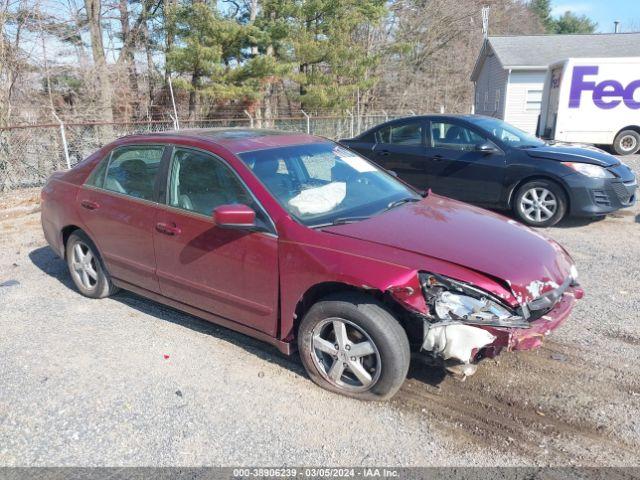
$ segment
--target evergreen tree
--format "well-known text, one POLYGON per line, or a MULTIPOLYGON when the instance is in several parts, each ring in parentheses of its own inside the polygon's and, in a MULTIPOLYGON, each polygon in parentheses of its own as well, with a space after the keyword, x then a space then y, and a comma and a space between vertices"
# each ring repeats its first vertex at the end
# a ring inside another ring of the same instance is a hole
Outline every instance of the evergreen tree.
POLYGON ((554 32, 560 34, 585 33, 593 33, 597 27, 597 23, 593 21, 585 15, 578 16, 572 12, 568 11, 554 21, 554 32))
POLYGON ((532 0, 529 4, 529 9, 536 14, 545 30, 548 33, 553 33, 555 29, 554 21, 551 14, 551 4, 550 0, 532 0))
POLYGON ((378 59, 368 54, 366 46, 366 29, 378 23, 385 13, 385 0, 267 0, 262 3, 262 21, 272 39, 277 38, 277 43, 274 47, 275 60, 280 63, 297 65, 291 77, 299 86, 299 99, 304 109, 315 110, 319 109, 342 110, 353 105, 355 94, 360 90, 369 88, 375 80, 367 74, 378 59))
POLYGON ((260 57, 248 58, 248 46, 253 38, 259 35, 254 26, 239 23, 235 18, 224 18, 216 8, 202 1, 196 1, 168 9, 166 14, 169 18, 175 38, 167 55, 167 66, 170 71, 191 75, 190 82, 178 78, 175 86, 189 90, 189 119, 195 118, 198 95, 209 97, 216 103, 231 100, 251 101, 260 96, 259 81, 271 72, 271 65, 268 59, 260 57))

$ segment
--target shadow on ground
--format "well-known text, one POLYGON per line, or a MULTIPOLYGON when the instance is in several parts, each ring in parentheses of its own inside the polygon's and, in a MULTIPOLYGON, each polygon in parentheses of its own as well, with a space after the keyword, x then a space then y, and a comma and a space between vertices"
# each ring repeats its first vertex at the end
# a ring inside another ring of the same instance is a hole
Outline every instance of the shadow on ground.
MULTIPOLYGON (((211 323, 192 315, 147 299, 128 291, 121 290, 110 298, 144 314, 191 329, 196 332, 206 334, 236 345, 242 348, 253 355, 287 369, 299 375, 306 376, 304 369, 299 360, 297 353, 290 357, 283 356, 275 347, 232 330, 211 323)), ((59 281, 64 287, 77 291, 70 276, 65 262, 56 256, 52 249, 48 247, 41 247, 30 252, 29 257, 33 264, 45 273, 59 281)))
MULTIPOLYGON (((206 334, 236 345, 259 358, 273 363, 289 370, 301 376, 307 376, 297 353, 289 357, 284 356, 275 347, 232 330, 222 327, 189 314, 147 299, 131 292, 122 290, 110 298, 144 314, 185 327, 197 332, 206 334)), ((30 252, 29 257, 33 264, 48 275, 54 278, 67 288, 77 291, 64 261, 57 256, 50 247, 41 247, 30 252)), ((446 375, 443 369, 435 367, 428 367, 418 360, 412 360, 408 377, 435 386, 442 382, 446 375)))

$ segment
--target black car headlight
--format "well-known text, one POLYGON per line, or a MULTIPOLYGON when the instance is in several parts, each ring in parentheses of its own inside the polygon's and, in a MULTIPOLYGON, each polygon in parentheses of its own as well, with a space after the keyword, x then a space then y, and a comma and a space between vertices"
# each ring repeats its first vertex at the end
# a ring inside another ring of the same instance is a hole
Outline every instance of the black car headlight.
POLYGON ((489 326, 526 328, 531 327, 525 318, 504 304, 494 296, 474 286, 436 274, 422 272, 419 276, 425 299, 430 311, 430 315, 435 322, 442 321, 458 322, 473 325, 485 325, 489 326))

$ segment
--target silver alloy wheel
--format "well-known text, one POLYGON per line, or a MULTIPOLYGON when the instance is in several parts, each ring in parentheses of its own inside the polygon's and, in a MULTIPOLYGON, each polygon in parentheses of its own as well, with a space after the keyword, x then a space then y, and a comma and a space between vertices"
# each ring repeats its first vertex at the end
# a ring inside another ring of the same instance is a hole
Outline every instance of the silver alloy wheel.
POLYGON ((93 290, 96 286, 98 281, 97 260, 90 247, 83 242, 78 241, 73 245, 71 264, 71 271, 77 282, 81 284, 86 290, 93 290))
POLYGON ((638 141, 635 136, 631 134, 627 134, 622 137, 619 142, 621 149, 625 152, 631 152, 635 151, 638 146, 638 141))
POLYGON ((529 221, 536 223, 541 223, 553 217, 557 210, 558 204, 556 196, 549 190, 543 187, 533 187, 525 192, 520 201, 520 207, 523 214, 529 221))
POLYGON ((328 381, 339 388, 351 391, 365 391, 374 386, 380 376, 381 370, 381 361, 379 351, 370 336, 362 329, 350 321, 339 318, 328 318, 319 323, 312 331, 311 342, 312 359, 320 374, 328 381))

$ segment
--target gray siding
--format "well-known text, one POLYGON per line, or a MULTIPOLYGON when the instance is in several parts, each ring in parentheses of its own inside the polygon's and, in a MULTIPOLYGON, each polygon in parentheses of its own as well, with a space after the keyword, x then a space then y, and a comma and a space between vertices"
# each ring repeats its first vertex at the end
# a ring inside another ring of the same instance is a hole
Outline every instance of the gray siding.
POLYGON ((508 71, 502 67, 499 60, 490 50, 482 66, 475 85, 475 96, 474 101, 475 109, 475 113, 499 118, 503 118, 508 75, 508 71))
POLYGON ((525 131, 530 133, 535 134, 539 113, 540 115, 540 104, 534 103, 538 98, 542 100, 542 94, 546 72, 544 69, 539 71, 512 71, 509 81, 507 93, 507 105, 504 120, 525 131))

